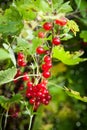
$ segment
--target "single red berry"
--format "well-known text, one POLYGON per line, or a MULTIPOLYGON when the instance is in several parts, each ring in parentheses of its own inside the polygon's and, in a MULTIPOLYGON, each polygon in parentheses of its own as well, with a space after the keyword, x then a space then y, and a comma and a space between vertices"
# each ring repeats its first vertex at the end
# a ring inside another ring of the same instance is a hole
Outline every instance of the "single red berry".
POLYGON ((44 32, 39 32, 38 35, 39 38, 44 38, 45 36, 44 32))
POLYGON ((51 62, 51 60, 50 56, 46 55, 44 58, 44 62, 49 63, 47 62, 51 62))
POLYGON ((65 26, 67 23, 67 19, 65 18, 61 18, 63 19, 59 19, 55 20, 55 23, 61 26, 65 26))
POLYGON ((46 63, 47 69, 50 69, 52 67, 52 63, 51 62, 47 62, 49 63, 46 63))
POLYGON ((50 72, 49 71, 45 71, 42 73, 43 77, 48 78, 51 76, 50 72))
POLYGON ((45 70, 43 71, 48 70, 47 65, 46 64, 42 64, 42 70, 45 70))
POLYGON ((30 81, 27 82, 27 87, 32 87, 33 85, 34 84, 30 81))
POLYGON ((27 72, 25 72, 23 76, 23 80, 25 81, 29 80, 29 77, 27 72))
POLYGON ((17 59, 18 66, 24 67, 24 65, 25 67, 27 63, 22 59, 17 59))
POLYGON ((52 44, 57 45, 58 45, 62 42, 60 42, 60 38, 56 37, 55 36, 52 40, 52 44))
POLYGON ((52 96, 51 98, 51 95, 47 95, 46 98, 47 100, 51 100, 52 96))
POLYGON ((46 105, 50 104, 48 103, 50 102, 46 100, 44 103, 46 105))
POLYGON ((24 58, 24 54, 20 52, 19 51, 17 59, 18 58, 19 59, 23 59, 24 58))
POLYGON ((43 28, 47 31, 51 30, 52 28, 52 24, 48 22, 47 22, 43 24, 43 28))
POLYGON ((39 46, 38 48, 37 46, 36 53, 39 54, 44 54, 45 51, 43 47, 39 46))
POLYGON ((30 104, 34 104, 35 103, 35 99, 33 98, 32 97, 29 101, 30 104))

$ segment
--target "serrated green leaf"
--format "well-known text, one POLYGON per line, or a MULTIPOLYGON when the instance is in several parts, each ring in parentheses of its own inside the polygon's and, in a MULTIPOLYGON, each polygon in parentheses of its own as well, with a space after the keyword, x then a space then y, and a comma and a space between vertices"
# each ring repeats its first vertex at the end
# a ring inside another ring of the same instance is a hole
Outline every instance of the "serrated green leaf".
POLYGON ((81 38, 82 38, 84 42, 87 42, 87 31, 83 30, 82 32, 81 30, 80 37, 81 38))
POLYGON ((15 50, 16 52, 23 51, 25 53, 26 51, 26 54, 34 54, 37 47, 37 46, 42 44, 42 39, 37 38, 37 37, 32 40, 32 43, 30 43, 26 40, 22 38, 19 38, 18 36, 17 41, 17 46, 15 50))
POLYGON ((5 11, 4 15, 2 16, 2 20, 0 20, 0 33, 4 34, 5 35, 9 35, 10 34, 11 35, 16 34, 17 35, 19 33, 23 26, 22 19, 22 18, 18 11, 15 7, 11 6, 13 7, 11 7, 5 11))
POLYGON ((17 69, 15 67, 11 67, 13 68, 10 68, 6 70, 0 71, 0 85, 7 83, 13 80, 14 77, 17 72, 17 69))
POLYGON ((6 49, 0 48, 0 61, 5 60, 9 58, 10 58, 10 54, 5 50, 6 49))
POLYGON ((33 43, 30 43, 26 40, 22 38, 18 37, 17 40, 17 45, 15 49, 15 52, 17 52, 21 51, 25 54, 31 54, 31 50, 32 46, 31 44, 33 43))
POLYGON ((76 37, 76 33, 79 32, 79 28, 76 22, 72 20, 69 20, 67 24, 67 26, 74 34, 76 37))
POLYGON ((87 59, 80 58, 80 56, 84 53, 80 51, 76 52, 78 51, 72 53, 71 55, 69 51, 65 51, 63 47, 64 46, 56 46, 54 47, 52 53, 53 51, 53 58, 55 58, 63 62, 64 64, 69 65, 75 65, 80 63, 78 62, 82 62, 86 60, 87 60, 87 59))
POLYGON ((72 11, 72 8, 69 4, 71 3, 69 1, 61 5, 59 9, 58 8, 58 13, 66 13, 72 11))
POLYGON ((81 97, 80 93, 71 89, 64 87, 65 92, 70 96, 75 98, 84 102, 87 102, 87 97, 85 96, 81 97))

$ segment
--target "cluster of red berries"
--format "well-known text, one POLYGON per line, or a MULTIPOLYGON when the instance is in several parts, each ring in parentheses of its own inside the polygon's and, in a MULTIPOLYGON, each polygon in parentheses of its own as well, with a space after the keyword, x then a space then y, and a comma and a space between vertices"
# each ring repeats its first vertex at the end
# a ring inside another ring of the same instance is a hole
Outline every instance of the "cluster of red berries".
POLYGON ((18 66, 24 67, 24 65, 25 67, 27 63, 26 63, 24 54, 20 52, 19 54, 18 52, 17 61, 18 66))
POLYGON ((45 81, 43 81, 40 83, 36 85, 32 85, 34 84, 30 81, 27 82, 27 85, 26 96, 29 100, 29 102, 32 106, 33 104, 33 109, 36 110, 37 110, 37 109, 40 105, 41 104, 48 105, 50 100, 51 100, 51 96, 50 96, 49 92, 46 87, 47 81, 43 80, 45 81))
MULTIPOLYGON (((58 19, 54 21, 54 23, 60 26, 65 26, 67 23, 67 19, 65 18, 60 18, 62 19, 58 19)), ((43 24, 43 28, 45 31, 49 31, 52 30, 53 27, 52 24, 53 23, 47 22, 43 24)), ((52 40, 52 44, 54 45, 58 45, 61 44, 60 38, 56 36, 56 38, 55 36, 52 40)), ((38 35, 39 38, 44 38, 45 36, 44 32, 39 32, 38 35)))
MULTIPOLYGON (((50 95, 48 90, 47 89, 46 84, 47 86, 47 81, 46 79, 50 77, 51 75, 50 70, 52 67, 52 62, 50 56, 50 50, 48 54, 47 51, 48 50, 45 50, 42 46, 38 46, 36 49, 36 53, 39 55, 45 54, 44 59, 43 57, 43 62, 41 66, 42 73, 41 82, 40 82, 36 85, 33 81, 31 82, 27 72, 24 72, 22 80, 22 83, 20 87, 20 90, 23 90, 23 80, 25 83, 25 80, 27 85, 26 94, 27 99, 28 97, 29 103, 33 105, 34 110, 38 110, 36 109, 41 105, 39 104, 43 104, 48 105, 48 104, 51 99, 51 95, 50 95), (44 80, 45 81, 42 81, 42 77, 44 80)), ((53 29, 53 24, 50 22, 46 22, 43 24, 43 28, 45 31, 45 33, 40 31, 38 34, 38 37, 41 38, 45 38, 47 32, 53 29)), ((25 67, 27 64, 26 59, 23 53, 19 52, 17 56, 17 63, 18 67, 25 67)), ((67 23, 67 19, 65 18, 61 18, 63 19, 58 19, 54 21, 54 24, 56 24, 60 26, 65 26, 67 23)), ((59 37, 57 36, 55 36, 52 40, 52 44, 55 45, 59 45, 61 42, 59 37)), ((15 79, 22 75, 20 69, 18 69, 17 73, 14 78, 14 82, 16 83, 19 81, 15 79)))
POLYGON ((42 74, 44 78, 49 78, 51 75, 49 70, 52 68, 52 62, 50 56, 46 55, 44 58, 44 64, 42 64, 42 68, 43 72, 42 74))

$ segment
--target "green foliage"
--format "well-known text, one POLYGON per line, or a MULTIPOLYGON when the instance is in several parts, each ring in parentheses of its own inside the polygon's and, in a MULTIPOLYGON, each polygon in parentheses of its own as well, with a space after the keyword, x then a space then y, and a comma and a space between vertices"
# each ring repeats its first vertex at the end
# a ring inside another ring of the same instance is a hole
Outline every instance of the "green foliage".
POLYGON ((54 47, 52 53, 53 51, 53 58, 55 58, 63 62, 64 64, 69 65, 75 65, 80 63, 78 62, 82 62, 86 60, 87 60, 87 59, 81 58, 79 57, 84 53, 80 51, 75 52, 74 51, 71 55, 69 51, 65 51, 63 47, 64 46, 56 46, 58 47, 54 47))
POLYGON ((83 30, 82 32, 81 30, 80 37, 84 40, 82 41, 87 42, 87 31, 83 30))
POLYGON ((76 33, 79 32, 79 28, 75 21, 71 20, 69 20, 67 24, 67 25, 70 31, 71 30, 74 34, 76 37, 76 33))
POLYGON ((6 10, 4 15, 1 16, 2 19, 0 21, 0 33, 4 34, 5 35, 14 35, 12 34, 17 35, 19 33, 23 26, 22 19, 22 17, 19 13, 17 9, 18 8, 16 8, 13 6, 10 7, 10 8, 6 10))
POLYGON ((85 0, 75 0, 77 6, 80 11, 82 16, 85 18, 87 16, 86 12, 87 6, 87 1, 85 0))
POLYGON ((6 49, 0 48, 0 61, 5 60, 10 58, 10 54, 5 50, 6 49))
POLYGON ((8 51, 12 62, 13 62, 14 66, 16 66, 16 62, 15 55, 13 49, 10 47, 11 46, 4 43, 3 44, 4 48, 8 51))
POLYGON ((66 13, 72 11, 72 9, 70 5, 68 4, 71 2, 67 2, 63 4, 62 4, 58 10, 58 13, 66 13))
POLYGON ((17 69, 14 67, 10 68, 9 69, 0 71, 0 85, 7 83, 12 81, 14 77, 17 72, 17 69))
POLYGON ((22 98, 23 97, 19 94, 15 94, 15 96, 14 94, 12 98, 10 98, 10 99, 3 96, 0 96, 0 104, 3 108, 8 109, 10 106, 11 105, 15 103, 19 103, 22 98))
POLYGON ((65 87, 64 88, 65 92, 70 96, 75 98, 84 102, 87 102, 87 97, 85 96, 81 97, 80 93, 69 88, 69 89, 65 87))

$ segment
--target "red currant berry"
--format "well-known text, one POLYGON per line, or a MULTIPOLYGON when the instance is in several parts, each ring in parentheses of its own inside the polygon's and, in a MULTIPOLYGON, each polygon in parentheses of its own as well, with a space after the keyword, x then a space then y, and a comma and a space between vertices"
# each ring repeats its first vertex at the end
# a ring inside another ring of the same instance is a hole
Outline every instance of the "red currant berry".
POLYGON ((45 36, 46 35, 42 32, 39 32, 38 35, 39 38, 44 38, 45 36))
POLYGON ((49 71, 45 71, 42 73, 43 77, 48 78, 51 76, 50 72, 49 71))
POLYGON ((23 80, 25 81, 29 80, 29 77, 27 72, 25 72, 23 76, 23 80))
POLYGON ((52 41, 52 44, 57 45, 58 45, 62 42, 60 42, 60 38, 56 37, 54 37, 52 41))
POLYGON ((44 52, 45 52, 43 47, 39 46, 38 48, 37 46, 36 53, 39 54, 44 54, 44 52))
POLYGON ((50 102, 46 100, 44 103, 46 105, 50 104, 48 103, 50 102))
POLYGON ((43 26, 44 30, 48 31, 52 29, 52 24, 48 22, 44 23, 43 26))
POLYGON ((47 56, 47 54, 44 58, 44 62, 49 63, 47 62, 51 62, 51 60, 50 56, 47 56))
POLYGON ((26 62, 21 59, 18 59, 17 61, 18 65, 22 67, 26 66, 26 62))
POLYGON ((47 65, 46 64, 42 64, 42 70, 48 70, 47 65))
POLYGON ((35 99, 33 98, 32 97, 29 101, 30 104, 34 104, 35 103, 35 99))
POLYGON ((20 52, 19 51, 17 59, 18 58, 19 59, 23 59, 24 58, 24 54, 20 52))
POLYGON ((52 67, 52 63, 50 62, 46 64, 48 70, 49 69, 52 67))
POLYGON ((32 87, 33 85, 34 84, 30 81, 27 82, 27 87, 32 87))
POLYGON ((65 18, 61 18, 63 19, 59 19, 55 20, 55 23, 61 26, 65 26, 67 23, 67 19, 65 18))

